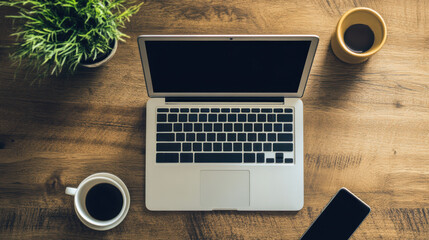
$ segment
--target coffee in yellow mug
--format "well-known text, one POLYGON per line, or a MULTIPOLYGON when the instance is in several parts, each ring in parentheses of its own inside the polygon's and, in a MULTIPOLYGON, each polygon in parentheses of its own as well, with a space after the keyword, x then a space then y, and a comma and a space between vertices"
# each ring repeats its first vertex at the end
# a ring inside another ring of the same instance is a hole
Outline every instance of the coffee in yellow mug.
POLYGON ((357 8, 354 8, 346 12, 341 18, 338 23, 335 31, 331 39, 331 46, 334 53, 339 59, 347 63, 355 64, 363 62, 380 50, 387 38, 387 30, 386 25, 382 17, 375 10, 368 8, 361 7, 357 8))

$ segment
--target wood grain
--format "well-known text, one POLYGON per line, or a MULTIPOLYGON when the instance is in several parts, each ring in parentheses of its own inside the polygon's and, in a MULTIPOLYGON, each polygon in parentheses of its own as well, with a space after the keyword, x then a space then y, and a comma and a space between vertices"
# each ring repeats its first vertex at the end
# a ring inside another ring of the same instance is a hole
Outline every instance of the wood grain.
POLYGON ((121 43, 115 57, 104 66, 94 70, 82 69, 75 75, 67 78, 55 78, 38 85, 31 85, 21 79, 13 80, 14 69, 8 58, 12 38, 11 21, 3 17, 15 10, 7 8, 0 8, 0 101, 0 239, 93 239, 97 238, 116 239, 298 239, 340 187, 347 187, 373 207, 371 213, 351 239, 427 239, 429 235, 429 25, 429 2, 416 0, 404 1, 339 1, 335 0, 317 1, 249 1, 147 1, 125 30, 132 37, 125 43, 121 43), (148 99, 137 49, 136 37, 141 34, 315 34, 320 36, 319 47, 304 97, 305 123, 305 206, 300 212, 149 212, 144 205, 145 104, 148 99), (105 232, 92 231, 80 223, 73 210, 72 199, 64 194, 65 186, 75 186, 88 175, 102 171, 111 172, 124 180, 131 192, 131 209, 125 221, 115 229, 105 232), (384 17, 388 28, 388 39, 382 50, 362 65, 347 65, 336 59, 329 47, 329 39, 341 14, 357 5, 373 8, 384 17))

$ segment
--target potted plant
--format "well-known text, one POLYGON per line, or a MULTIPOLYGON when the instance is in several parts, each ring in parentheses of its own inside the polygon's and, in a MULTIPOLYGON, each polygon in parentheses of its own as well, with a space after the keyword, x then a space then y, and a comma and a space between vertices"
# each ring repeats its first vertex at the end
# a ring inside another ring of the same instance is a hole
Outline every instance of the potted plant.
POLYGON ((18 8, 18 14, 6 17, 14 18, 14 25, 17 25, 16 32, 12 34, 17 39, 15 51, 10 56, 13 63, 17 65, 18 69, 24 68, 29 73, 35 73, 37 78, 42 79, 52 75, 58 75, 62 73, 74 73, 79 65, 86 67, 96 67, 108 61, 114 54, 118 45, 118 40, 124 41, 123 37, 129 37, 118 29, 125 27, 125 23, 134 14, 139 11, 141 4, 125 7, 125 0, 54 0, 50 1, 42 0, 14 0, 10 1, 0 1, 0 6, 8 6, 18 8))

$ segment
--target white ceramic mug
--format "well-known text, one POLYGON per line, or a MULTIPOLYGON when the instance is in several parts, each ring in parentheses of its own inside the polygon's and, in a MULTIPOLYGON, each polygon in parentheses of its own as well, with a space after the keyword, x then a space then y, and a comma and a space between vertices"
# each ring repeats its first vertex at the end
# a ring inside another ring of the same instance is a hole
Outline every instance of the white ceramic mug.
POLYGON ((77 188, 66 187, 65 193, 69 195, 74 196, 74 205, 75 211, 80 220, 87 226, 92 229, 100 231, 103 231, 111 229, 115 227, 121 223, 127 214, 130 206, 130 197, 129 192, 126 186, 121 179, 116 176, 112 174, 106 173, 97 173, 92 175, 91 175, 82 181, 77 188), (122 208, 120 212, 117 216, 112 219, 105 221, 98 220, 92 217, 88 212, 86 208, 85 202, 86 196, 89 190, 96 185, 101 183, 106 183, 110 184, 114 186, 121 192, 123 199, 123 204, 122 208))

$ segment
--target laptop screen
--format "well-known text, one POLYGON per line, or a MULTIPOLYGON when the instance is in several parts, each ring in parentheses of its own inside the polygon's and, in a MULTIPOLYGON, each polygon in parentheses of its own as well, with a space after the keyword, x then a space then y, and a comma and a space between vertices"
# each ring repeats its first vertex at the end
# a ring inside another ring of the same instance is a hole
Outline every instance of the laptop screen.
POLYGON ((299 87, 310 46, 312 41, 166 41, 146 40, 145 44, 152 83, 154 92, 177 93, 296 93, 299 87))

